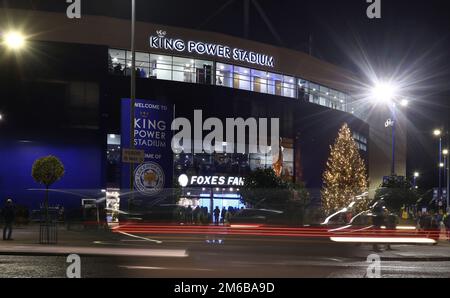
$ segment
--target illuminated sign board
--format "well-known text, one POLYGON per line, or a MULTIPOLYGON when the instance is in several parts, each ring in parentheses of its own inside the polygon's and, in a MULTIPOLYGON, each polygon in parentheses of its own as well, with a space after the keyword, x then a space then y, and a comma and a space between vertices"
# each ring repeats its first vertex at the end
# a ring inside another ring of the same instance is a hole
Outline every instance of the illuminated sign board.
POLYGON ((182 173, 178 179, 179 184, 183 187, 190 186, 244 186, 244 177, 224 176, 188 176, 182 173))
POLYGON ((178 52, 196 53, 200 55, 207 55, 252 64, 274 68, 274 60, 273 56, 246 50, 213 43, 207 43, 200 41, 187 41, 180 39, 166 38, 166 31, 158 30, 156 36, 150 36, 150 47, 152 48, 178 52))

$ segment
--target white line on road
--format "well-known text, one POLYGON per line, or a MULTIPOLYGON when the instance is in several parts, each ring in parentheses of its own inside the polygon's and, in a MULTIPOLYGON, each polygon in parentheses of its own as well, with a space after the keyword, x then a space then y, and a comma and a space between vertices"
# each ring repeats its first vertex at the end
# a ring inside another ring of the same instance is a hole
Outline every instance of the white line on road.
POLYGON ((119 233, 127 236, 142 240, 152 242, 156 242, 154 243, 160 244, 163 242, 161 241, 148 238, 135 235, 120 231, 119 233))
POLYGON ((215 271, 211 269, 195 268, 176 268, 158 267, 140 266, 134 266, 120 265, 119 268, 123 268, 133 270, 175 270, 180 271, 180 270, 199 271, 215 271))

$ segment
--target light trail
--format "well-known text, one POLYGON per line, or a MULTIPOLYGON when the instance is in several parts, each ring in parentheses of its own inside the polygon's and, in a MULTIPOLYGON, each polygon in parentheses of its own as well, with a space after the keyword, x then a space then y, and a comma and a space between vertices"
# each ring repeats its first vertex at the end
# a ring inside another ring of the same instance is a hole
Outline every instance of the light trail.
MULTIPOLYGON (((354 228, 350 225, 334 229, 305 227, 299 228, 250 225, 240 225, 222 226, 208 225, 210 226, 164 225, 136 224, 128 224, 115 227, 111 231, 128 235, 132 235, 136 238, 140 237, 132 234, 157 235, 169 234, 192 235, 253 236, 288 237, 323 238, 344 239, 338 242, 345 242, 345 238, 363 239, 357 242, 363 242, 369 239, 396 239, 402 243, 409 243, 411 239, 430 239, 432 241, 424 243, 432 243, 433 239, 439 239, 440 231, 418 231, 413 227, 401 226, 396 230, 379 229, 375 230, 373 226, 369 226, 361 228, 354 228)), ((421 240, 416 243, 423 243, 421 240)), ((140 239, 149 239, 143 237, 140 239)), ((385 240, 377 240, 381 242, 385 240)))
POLYGON ((436 242, 435 240, 428 238, 404 238, 398 237, 400 238, 374 237, 331 237, 330 239, 335 242, 358 243, 380 243, 387 244, 385 243, 408 244, 435 244, 436 242))

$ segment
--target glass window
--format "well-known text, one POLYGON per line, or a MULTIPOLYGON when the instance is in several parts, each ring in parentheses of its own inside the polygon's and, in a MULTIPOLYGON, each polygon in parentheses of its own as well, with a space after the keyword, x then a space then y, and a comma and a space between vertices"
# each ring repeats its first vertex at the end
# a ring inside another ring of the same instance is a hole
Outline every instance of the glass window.
POLYGON ((286 148, 282 147, 283 158, 282 177, 289 180, 290 181, 292 181, 294 174, 294 149, 292 148, 286 148))
POLYGON ((283 96, 287 97, 296 98, 295 77, 285 76, 284 75, 283 82, 283 96))
POLYGON ((231 65, 221 63, 217 63, 216 66, 216 85, 221 86, 229 87, 233 87, 233 66, 231 65))
POLYGON ((320 100, 320 105, 328 107, 332 108, 331 107, 328 97, 330 93, 329 92, 329 88, 323 86, 319 86, 320 100))
POLYGON ((283 81, 283 76, 278 74, 273 73, 269 73, 267 74, 268 80, 268 93, 271 94, 275 95, 282 96, 282 92, 283 88, 282 89, 283 81))
POLYGON ((173 67, 172 80, 175 81, 194 83, 196 82, 195 71, 195 62, 193 59, 177 57, 173 57, 173 67))
POLYGON ((267 72, 252 69, 251 71, 252 91, 263 93, 267 93, 267 72))
POLYGON ((213 78, 214 64, 212 61, 200 60, 195 60, 195 69, 196 81, 197 83, 211 85, 212 83, 213 78))
POLYGON ((125 67, 126 63, 126 51, 124 50, 113 49, 109 49, 109 58, 108 63, 109 71, 114 74, 123 75, 123 71, 125 67))
POLYGON ((236 66, 234 68, 234 80, 233 84, 234 88, 239 89, 246 90, 250 91, 251 89, 250 70, 251 69, 242 67, 236 66))
POLYGON ((172 57, 170 56, 151 54, 150 57, 151 74, 151 78, 166 80, 172 80, 172 57))
POLYGON ((305 101, 309 101, 309 82, 305 80, 301 79, 298 79, 298 98, 301 100, 305 101))
POLYGON ((144 78, 148 78, 150 74, 150 54, 146 53, 137 52, 136 55, 136 65, 137 77, 144 78))
POLYGON ((312 102, 318 104, 319 104, 319 85, 318 85, 314 83, 310 83, 310 102, 312 102))

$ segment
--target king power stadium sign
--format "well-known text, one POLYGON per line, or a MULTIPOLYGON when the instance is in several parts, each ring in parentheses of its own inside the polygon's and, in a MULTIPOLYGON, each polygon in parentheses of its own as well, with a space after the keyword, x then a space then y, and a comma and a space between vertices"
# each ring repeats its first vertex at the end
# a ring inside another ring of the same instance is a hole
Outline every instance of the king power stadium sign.
POLYGON ((167 38, 166 31, 158 30, 156 36, 150 36, 150 47, 152 48, 178 52, 196 53, 200 55, 206 55, 228 59, 247 63, 274 68, 274 60, 273 56, 246 50, 213 43, 208 43, 200 41, 191 41, 193 40, 186 41, 181 39, 167 38))

